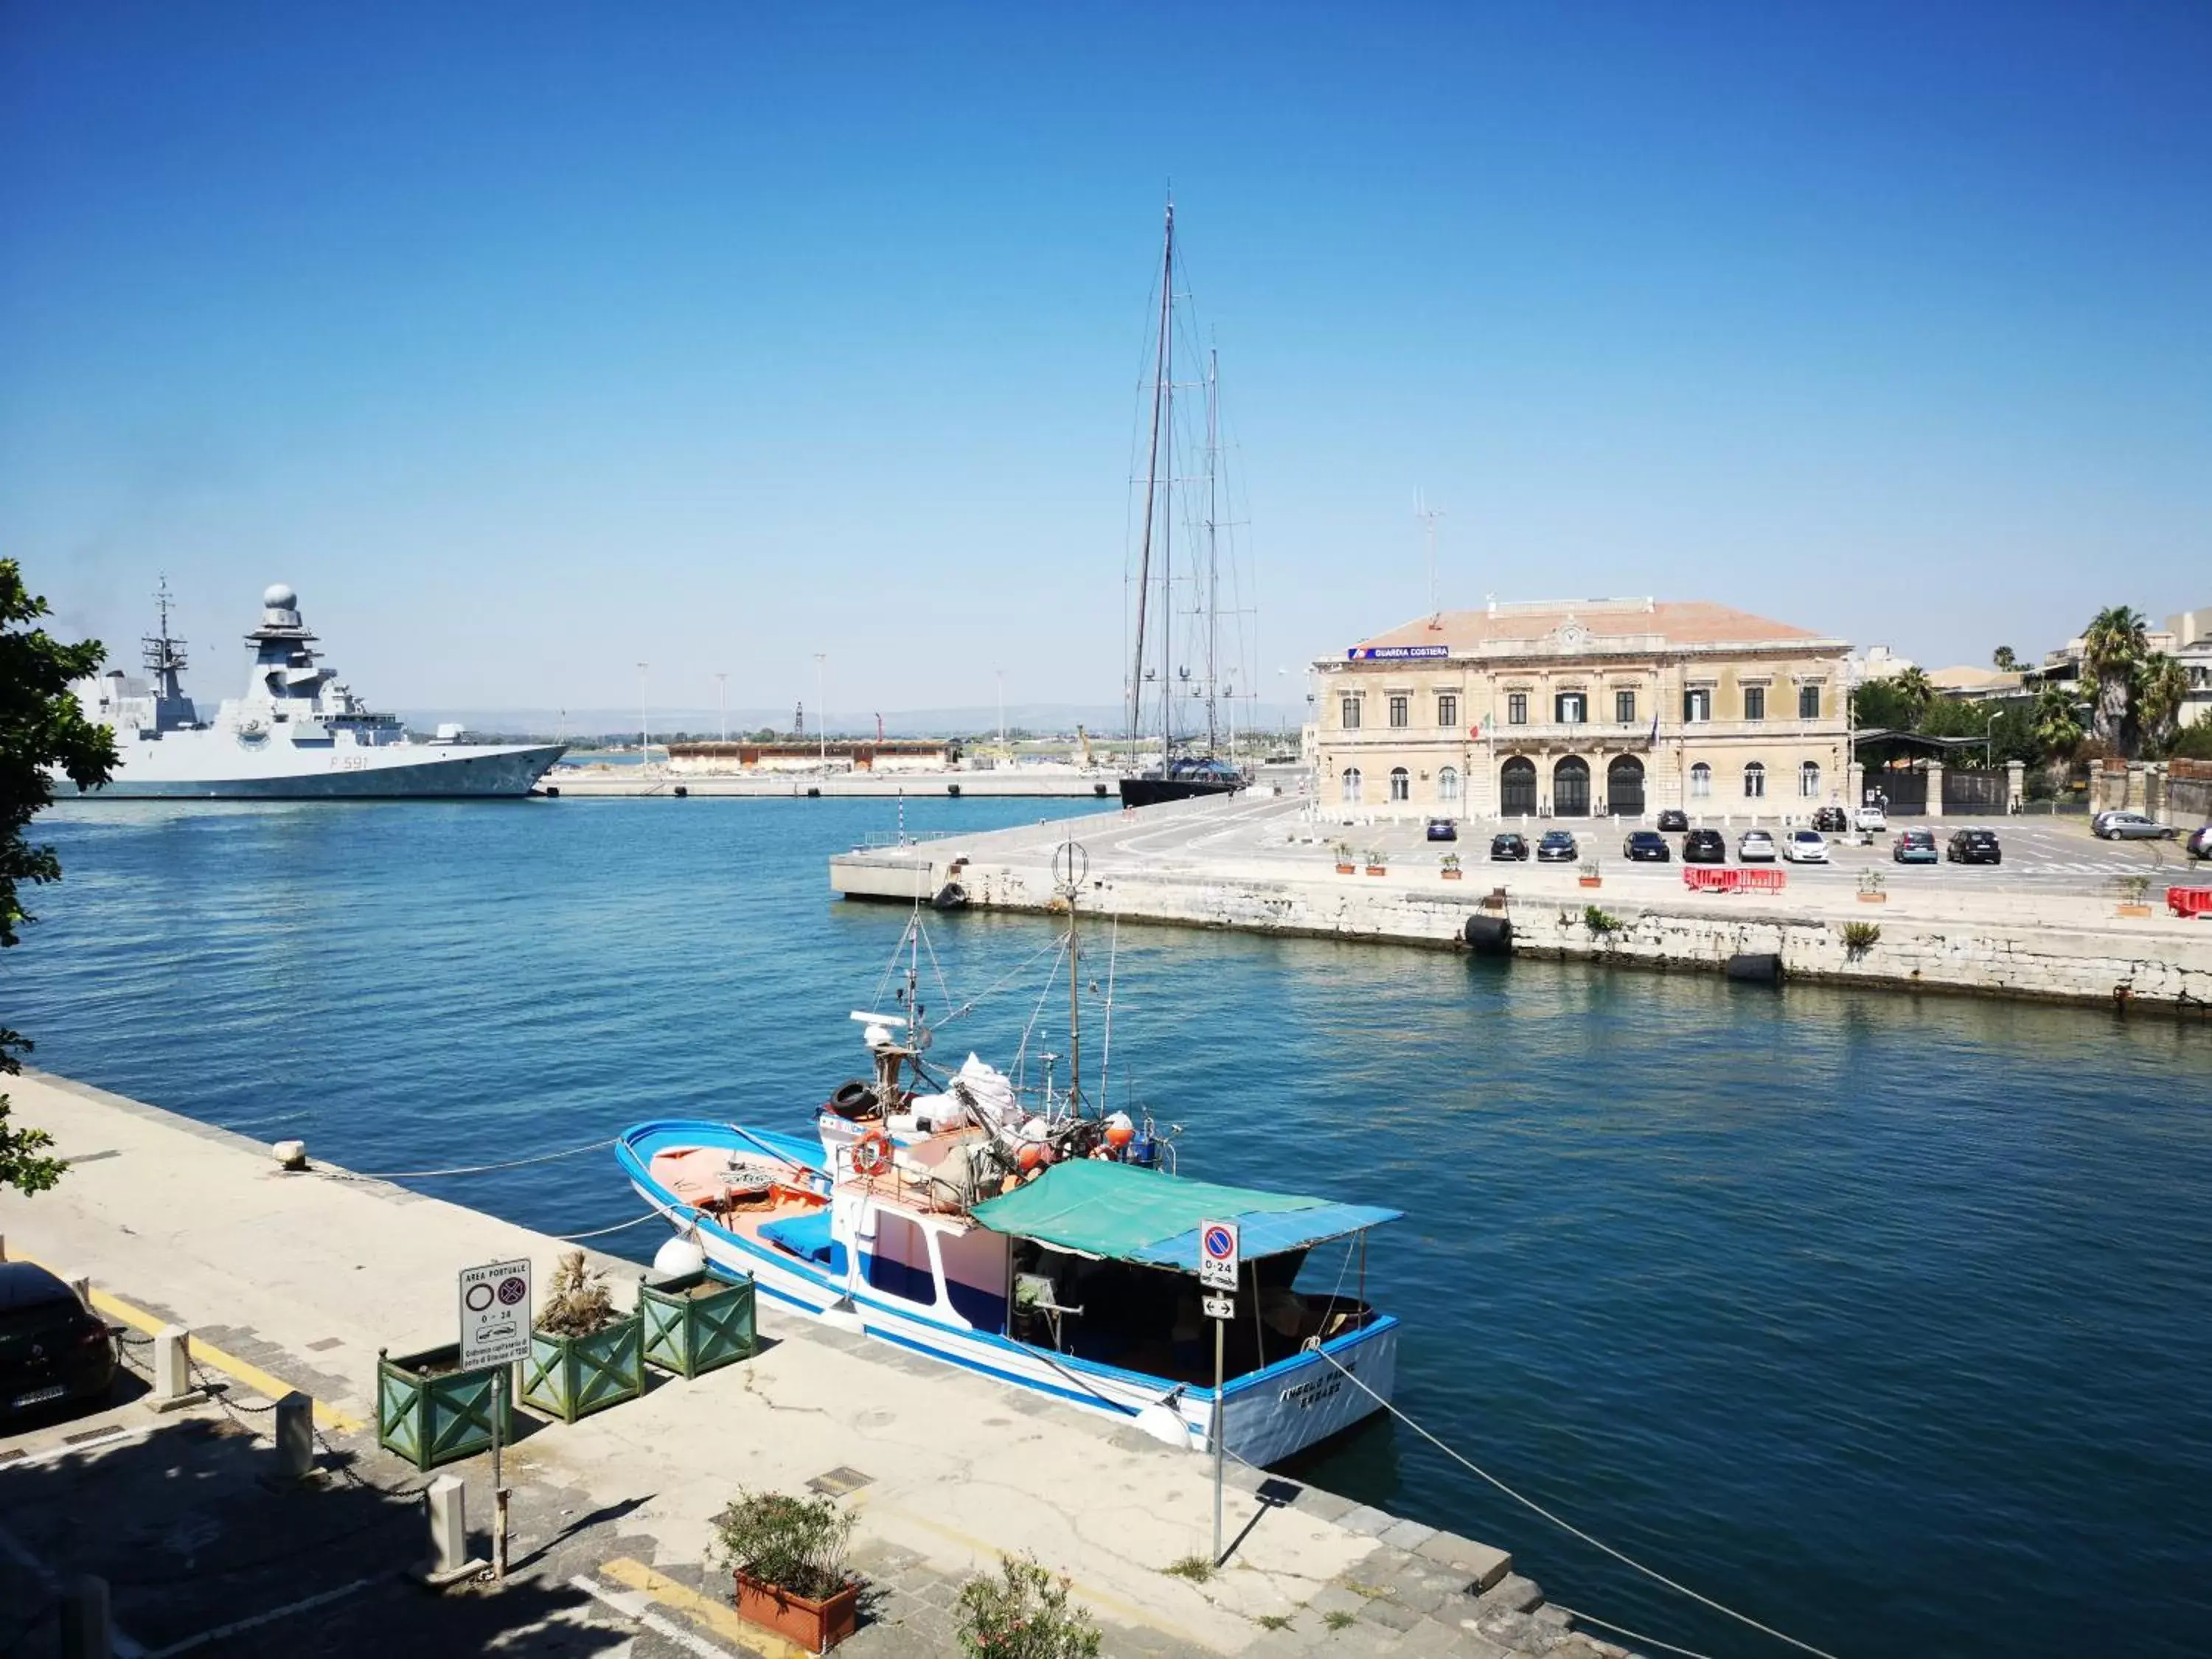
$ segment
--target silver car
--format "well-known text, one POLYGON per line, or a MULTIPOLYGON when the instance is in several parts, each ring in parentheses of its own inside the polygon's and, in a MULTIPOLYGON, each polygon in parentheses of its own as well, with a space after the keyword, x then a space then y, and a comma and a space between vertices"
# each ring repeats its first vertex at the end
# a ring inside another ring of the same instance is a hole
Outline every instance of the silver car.
POLYGON ((1782 844, 1783 855, 1788 861, 1802 863, 1829 863, 1827 843, 1820 833, 1807 828, 1789 831, 1782 844))
POLYGON ((1742 833, 1739 841, 1737 854, 1740 862, 1772 861, 1778 856, 1773 837, 1765 830, 1750 829, 1742 833))
POLYGON ((2174 827, 2160 823, 2142 813, 2127 810, 2115 810, 2099 813, 2092 821, 2093 833, 2100 838, 2109 840, 2132 839, 2176 839, 2179 832, 2174 827))

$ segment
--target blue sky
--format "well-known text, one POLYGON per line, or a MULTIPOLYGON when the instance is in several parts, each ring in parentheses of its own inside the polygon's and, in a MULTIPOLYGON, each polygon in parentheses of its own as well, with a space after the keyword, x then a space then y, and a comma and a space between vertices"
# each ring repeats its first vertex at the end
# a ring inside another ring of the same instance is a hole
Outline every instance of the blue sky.
POLYGON ((2212 10, 2203 4, 1473 5, 1438 7, 85 6, 0 0, 0 538, 76 628, 133 641, 157 570, 180 592, 202 695, 228 690, 260 587, 293 581, 341 668, 377 701, 409 707, 627 706, 648 659, 655 702, 711 706, 718 669, 735 705, 811 703, 819 649, 837 711, 989 702, 1001 666, 1010 701, 1111 701, 1120 691, 1129 440, 1163 194, 1172 178, 1194 299, 1218 348, 1262 594, 1261 678, 1419 612, 1427 590, 1412 494, 1436 503, 1444 602, 1613 592, 1714 598, 1940 663, 2055 645, 2105 602, 2163 614, 2212 600, 2212 10))

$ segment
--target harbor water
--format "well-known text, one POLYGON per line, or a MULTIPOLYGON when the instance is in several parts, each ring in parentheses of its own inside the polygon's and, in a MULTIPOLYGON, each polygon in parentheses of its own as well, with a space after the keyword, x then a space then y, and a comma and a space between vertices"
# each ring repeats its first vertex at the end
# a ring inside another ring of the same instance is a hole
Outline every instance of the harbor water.
MULTIPOLYGON (((1109 925, 1086 925, 1086 1018, 1102 1018, 1112 952, 1112 1097, 1178 1123, 1184 1172, 1403 1207, 1364 1261, 1368 1295, 1406 1322, 1398 1400, 1408 1414, 1499 1479, 1644 1563, 1838 1656, 2200 1655, 2212 1611, 2212 1026, 2031 1005, 1726 981, 1361 945, 1109 925)), ((905 914, 830 896, 825 858, 894 822, 888 800, 643 800, 68 806, 40 820, 67 878, 27 896, 42 920, 0 963, 1 1019, 37 1039, 36 1065, 370 1172, 490 1164, 597 1140, 648 1115, 709 1115, 804 1131, 817 1102, 866 1066, 849 1011, 873 1006, 905 914)), ((1510 1501, 1402 1425, 1376 1421, 1303 1472, 1337 1489, 1509 1548, 1554 1601, 1662 1640, 1729 1659, 1789 1650, 1653 1583, 1510 1501)), ((1053 955, 1044 920, 975 914, 935 919, 923 986, 935 1018, 1011 979, 940 1031, 937 1059, 1012 1060, 1053 955)), ((640 1212, 605 1152, 502 1172, 409 1182, 555 1233, 613 1225, 640 1212)), ((908 829, 985 828, 1089 811, 1090 803, 929 799, 907 805, 908 829)), ((1048 1000, 1027 1053, 1065 1050, 1065 990, 1048 1000)), ((650 1225, 601 1242, 642 1258, 659 1240, 650 1225)), ((1323 1248, 1309 1276, 1360 1272, 1323 1248)))

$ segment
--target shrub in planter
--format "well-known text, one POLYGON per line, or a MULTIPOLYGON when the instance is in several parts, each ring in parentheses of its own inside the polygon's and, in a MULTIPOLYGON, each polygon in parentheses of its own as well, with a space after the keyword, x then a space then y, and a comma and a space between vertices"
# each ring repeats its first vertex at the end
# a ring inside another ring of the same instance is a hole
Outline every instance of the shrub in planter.
POLYGON ((734 1605, 741 1616, 818 1654, 854 1633, 860 1584, 845 1571, 845 1557, 856 1518, 824 1496, 800 1498, 776 1492, 744 1492, 715 1519, 716 1548, 734 1575, 734 1605))
POLYGON ((1348 842, 1340 841, 1334 843, 1332 849, 1334 854, 1336 872, 1341 874, 1353 874, 1357 871, 1353 860, 1353 849, 1348 842))
POLYGON ((547 1298, 532 1332, 530 1356, 524 1363, 523 1402, 572 1424, 582 1416, 641 1395, 645 1385, 641 1315, 617 1315, 603 1274, 588 1268, 583 1251, 564 1253, 556 1265, 547 1298))
POLYGON ((1861 902, 1886 903, 1886 895, 1883 890, 1886 879, 1879 871, 1869 870, 1862 872, 1858 878, 1858 897, 1861 902))
POLYGON ((2117 913, 2122 916, 2148 916, 2152 913, 2146 901, 2151 884, 2150 877, 2140 875, 2120 877, 2115 884, 2120 896, 2117 913))
POLYGON ((1602 886, 1599 862, 1594 859, 1584 861, 1579 866, 1578 882, 1583 888, 1597 888, 1602 886))
POLYGON ((1030 1557, 1002 1557, 999 1577, 972 1578, 960 1591, 957 1635, 963 1652, 973 1659, 1095 1659, 1101 1650, 1102 1634, 1080 1607, 1069 1608, 1069 1579, 1054 1577, 1030 1557))
POLYGON ((1450 880, 1463 879, 1459 855, 1455 853, 1444 854, 1441 861, 1441 872, 1443 879, 1450 880))
POLYGON ((1381 876, 1387 873, 1386 854, 1381 848, 1369 848, 1365 853, 1365 871, 1369 876, 1381 876))

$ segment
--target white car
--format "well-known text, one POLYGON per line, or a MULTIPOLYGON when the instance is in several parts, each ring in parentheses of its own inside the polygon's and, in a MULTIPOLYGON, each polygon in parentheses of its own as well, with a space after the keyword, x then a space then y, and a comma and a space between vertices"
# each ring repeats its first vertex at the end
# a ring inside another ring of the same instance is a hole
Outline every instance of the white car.
POLYGON ((1854 815, 1853 828, 1859 831, 1879 832, 1887 830, 1886 813, 1881 807, 1868 805, 1858 808, 1854 815))
POLYGON ((1787 832, 1782 842, 1783 856, 1790 861, 1802 863, 1813 862, 1829 863, 1827 842, 1820 833, 1808 829, 1800 829, 1787 832))
POLYGON ((1773 837, 1764 830, 1750 829, 1742 833, 1739 841, 1737 854, 1740 862, 1771 862, 1777 855, 1773 837))

